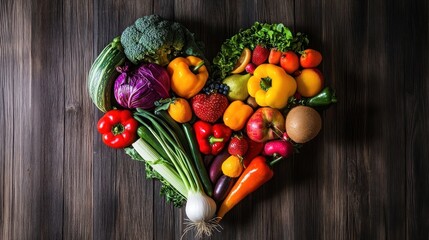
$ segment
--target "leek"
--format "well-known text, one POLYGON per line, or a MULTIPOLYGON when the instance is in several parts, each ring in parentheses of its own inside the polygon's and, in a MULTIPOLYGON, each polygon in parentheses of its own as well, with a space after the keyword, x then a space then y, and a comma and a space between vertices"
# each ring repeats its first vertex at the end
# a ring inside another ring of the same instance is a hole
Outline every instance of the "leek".
POLYGON ((205 193, 197 171, 190 156, 188 155, 178 137, 168 124, 158 117, 151 113, 141 109, 137 109, 134 117, 150 134, 136 141, 132 145, 139 155, 160 175, 175 189, 187 199, 186 207, 186 211, 189 221, 184 233, 195 228, 197 237, 204 235, 210 236, 213 230, 218 230, 219 225, 214 219, 216 208, 216 202, 205 193), (155 142, 159 144, 156 149, 147 142, 155 142))

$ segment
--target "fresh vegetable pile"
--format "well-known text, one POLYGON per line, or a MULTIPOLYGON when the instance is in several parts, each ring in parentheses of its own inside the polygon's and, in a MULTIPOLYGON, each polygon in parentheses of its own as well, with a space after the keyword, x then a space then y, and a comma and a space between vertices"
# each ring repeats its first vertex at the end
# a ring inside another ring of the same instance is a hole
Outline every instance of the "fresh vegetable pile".
POLYGON ((158 180, 162 183, 161 194, 177 207, 185 206, 188 223, 185 232, 194 229, 197 237, 210 236, 213 231, 220 231, 220 220, 237 204, 272 178, 275 171, 274 165, 292 156, 300 146, 316 137, 322 126, 321 112, 336 102, 334 91, 325 85, 323 75, 318 67, 322 60, 321 52, 307 47, 309 40, 301 33, 294 34, 282 24, 255 23, 252 27, 243 30, 224 42, 212 65, 204 56, 204 49, 191 32, 179 23, 166 20, 156 15, 149 15, 138 19, 103 49, 92 65, 88 79, 88 91, 93 102, 104 115, 98 122, 97 127, 103 142, 110 147, 124 150, 132 158, 145 164, 147 177, 158 180))

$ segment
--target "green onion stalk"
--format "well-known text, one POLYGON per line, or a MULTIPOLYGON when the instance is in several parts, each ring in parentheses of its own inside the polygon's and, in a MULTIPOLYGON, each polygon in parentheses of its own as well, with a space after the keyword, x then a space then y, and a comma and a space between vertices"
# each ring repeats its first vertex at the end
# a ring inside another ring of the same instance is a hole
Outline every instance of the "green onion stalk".
POLYGON ((215 218, 216 204, 214 200, 205 193, 203 186, 199 178, 199 175, 190 156, 186 152, 177 135, 169 125, 165 123, 162 119, 147 111, 138 108, 134 117, 141 125, 148 134, 139 134, 140 138, 135 142, 132 145, 141 157, 174 188, 187 199, 185 210, 187 217, 187 226, 184 231, 183 236, 189 231, 195 229, 197 238, 204 236, 210 236, 214 230, 218 231, 219 226, 215 218))

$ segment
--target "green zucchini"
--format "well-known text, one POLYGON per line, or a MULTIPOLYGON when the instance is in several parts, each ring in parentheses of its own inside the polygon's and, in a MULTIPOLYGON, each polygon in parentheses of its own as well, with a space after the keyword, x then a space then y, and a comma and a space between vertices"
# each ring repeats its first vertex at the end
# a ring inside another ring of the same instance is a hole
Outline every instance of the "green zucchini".
POLYGON ((97 107, 100 111, 105 112, 109 111, 113 108, 114 102, 113 86, 116 79, 120 73, 115 69, 119 66, 122 66, 125 62, 126 58, 120 40, 120 36, 114 38, 112 42, 107 45, 98 56, 93 63, 90 69, 88 79, 88 89, 90 97, 92 101, 97 107))

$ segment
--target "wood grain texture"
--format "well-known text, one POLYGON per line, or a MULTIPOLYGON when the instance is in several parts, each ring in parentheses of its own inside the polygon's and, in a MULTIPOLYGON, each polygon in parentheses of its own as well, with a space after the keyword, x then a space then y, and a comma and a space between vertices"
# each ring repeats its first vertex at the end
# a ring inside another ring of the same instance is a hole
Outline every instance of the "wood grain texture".
MULTIPOLYGON (((0 7, 0 239, 179 239, 184 228, 184 210, 175 208, 159 195, 160 183, 146 179, 143 164, 133 161, 121 151, 110 150, 101 141, 94 125, 102 115, 92 104, 87 93, 86 79, 91 63, 106 44, 141 16, 154 13, 183 23, 205 44, 207 57, 212 60, 225 39, 256 21, 281 22, 293 29, 308 34, 311 47, 320 50, 324 57, 321 67, 327 83, 335 88, 340 102, 323 114, 323 130, 316 139, 305 145, 301 153, 277 166, 272 180, 233 209, 222 222, 223 230, 210 239, 429 239, 429 96, 429 61, 426 56, 429 51, 429 4, 424 1, 375 0, 357 1, 253 0, 224 1, 82 0, 4 0, 0 7)), ((194 239, 190 233, 182 239, 194 239)))

